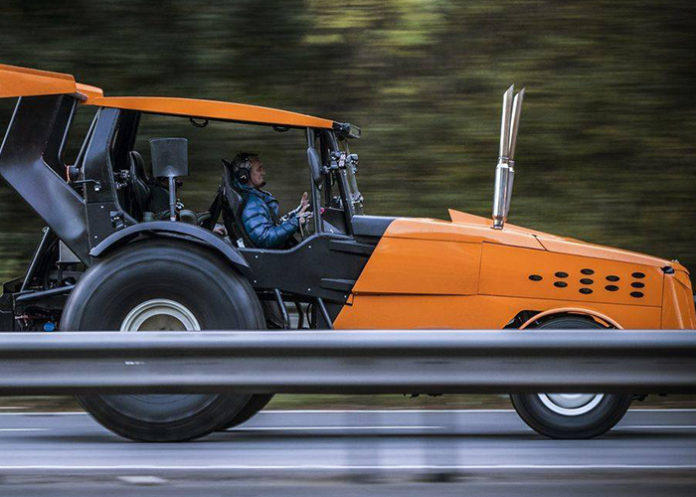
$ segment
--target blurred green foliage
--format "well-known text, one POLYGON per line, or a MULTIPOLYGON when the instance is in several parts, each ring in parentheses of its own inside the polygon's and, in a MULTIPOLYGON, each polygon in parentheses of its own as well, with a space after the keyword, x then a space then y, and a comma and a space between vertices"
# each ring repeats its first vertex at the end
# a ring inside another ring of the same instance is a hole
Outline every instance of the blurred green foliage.
MULTIPOLYGON (((444 217, 449 207, 486 216, 490 213, 502 91, 512 82, 527 88, 517 152, 517 177, 511 212, 512 223, 679 260, 696 270, 694 217, 696 188, 694 87, 696 66, 693 62, 695 3, 687 1, 563 1, 347 0, 343 2, 284 0, 240 0, 235 2, 106 0, 61 2, 5 0, 0 5, 0 60, 5 63, 72 73, 78 80, 104 88, 107 95, 168 95, 227 100, 279 107, 361 124, 364 138, 353 148, 361 154, 360 182, 368 213, 444 217)), ((269 171, 269 187, 289 210, 307 185, 301 133, 278 134, 267 129, 215 124, 199 131, 182 120, 149 120, 148 135, 183 134, 191 139, 192 177, 186 182, 183 200, 189 206, 205 209, 218 184, 219 160, 242 149, 261 151, 269 171)), ((38 238, 41 223, 7 186, 0 188, 0 277, 20 274, 38 238)), ((71 145, 73 152, 90 116, 82 108, 71 145)), ((0 126, 3 130, 11 111, 11 102, 0 102, 0 126)))

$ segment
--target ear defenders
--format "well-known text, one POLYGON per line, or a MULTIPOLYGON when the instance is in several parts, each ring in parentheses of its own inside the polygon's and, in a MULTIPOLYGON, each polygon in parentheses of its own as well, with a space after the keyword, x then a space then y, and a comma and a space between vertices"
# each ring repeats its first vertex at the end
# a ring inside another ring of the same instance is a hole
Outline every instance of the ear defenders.
POLYGON ((235 159, 233 163, 235 167, 234 168, 234 175, 236 179, 240 184, 245 184, 249 182, 250 176, 251 162, 250 158, 252 157, 251 154, 244 153, 240 153, 235 159))
POLYGON ((236 169, 234 173, 235 177, 239 183, 244 184, 246 184, 249 180, 249 169, 244 167, 239 167, 241 168, 236 169))

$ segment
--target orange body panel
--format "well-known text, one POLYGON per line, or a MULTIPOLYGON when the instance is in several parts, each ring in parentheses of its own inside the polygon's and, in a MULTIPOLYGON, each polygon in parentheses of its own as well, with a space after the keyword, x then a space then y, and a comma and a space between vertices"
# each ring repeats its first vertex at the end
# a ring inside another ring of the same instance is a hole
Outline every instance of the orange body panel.
POLYGON ((501 230, 492 230, 490 220, 450 210, 452 222, 427 219, 397 219, 388 227, 355 285, 349 302, 341 311, 334 324, 335 328, 438 328, 501 329, 522 311, 542 312, 546 311, 561 312, 565 309, 597 315, 625 329, 652 328, 696 328, 696 319, 688 273, 679 265, 659 258, 564 238, 510 225, 501 230), (675 269, 674 275, 662 269, 669 266, 675 269))
POLYGON ((545 234, 539 234, 537 238, 549 252, 557 252, 612 261, 637 264, 640 265, 652 265, 656 267, 662 267, 669 264, 669 261, 647 255, 615 248, 596 245, 572 239, 566 239, 545 234))
POLYGON ((486 226, 476 224, 466 225, 466 229, 462 229, 461 225, 441 220, 417 218, 402 218, 394 220, 384 235, 389 238, 395 238, 418 239, 434 241, 451 241, 469 243, 496 242, 517 246, 538 249, 544 248, 533 235, 526 231, 506 226, 506 230, 493 230, 486 226))
POLYGON ((692 293, 692 287, 687 272, 682 269, 677 269, 674 276, 665 278, 665 285, 662 306, 662 328, 669 329, 678 329, 683 328, 692 329, 696 328, 696 314, 692 293))
MULTIPOLYGON (((398 295, 353 295, 353 304, 344 306, 333 325, 337 329, 502 329, 519 311, 524 310, 570 307, 578 308, 577 303, 569 301, 550 301, 543 299, 535 299, 478 295, 466 296, 398 295)), ((630 329, 651 328, 660 328, 660 307, 632 306, 628 310, 623 306, 612 304, 592 304, 584 307, 615 319, 624 328, 630 329)))
POLYGON ((77 92, 82 95, 85 99, 103 97, 103 89, 93 86, 80 83, 77 83, 76 86, 77 92))
POLYGON ((546 317, 551 316, 565 315, 566 314, 588 316, 608 327, 618 329, 623 329, 623 327, 617 322, 606 315, 595 310, 581 307, 563 307, 561 308, 555 308, 534 315, 519 327, 519 329, 524 329, 534 327, 535 322, 546 317))
POLYGON ((94 97, 87 100, 86 104, 95 106, 128 109, 151 113, 196 117, 252 123, 299 127, 332 128, 334 121, 288 111, 258 106, 220 101, 167 97, 94 97))
POLYGON ((73 75, 0 64, 0 98, 60 94, 74 94, 82 98, 85 105, 125 109, 151 113, 224 120, 249 123, 297 127, 306 127, 332 129, 334 121, 289 111, 259 106, 220 101, 169 97, 104 97, 103 92, 100 88, 75 82, 73 75))
POLYGON ((384 240, 382 250, 375 252, 368 262, 363 272, 364 276, 359 279, 353 289, 353 293, 400 294, 469 295, 477 293, 478 270, 481 250, 481 244, 409 239, 393 239, 389 238, 384 240), (413 278, 412 265, 414 260, 419 260, 418 277, 413 278), (450 258, 449 264, 441 264, 441 255, 444 251, 450 258))
POLYGON ((615 304, 653 306, 660 307, 662 300, 663 271, 658 267, 581 256, 561 254, 545 251, 531 250, 485 243, 482 252, 481 275, 479 290, 480 294, 516 297, 520 296, 577 302, 611 303, 615 304), (632 274, 638 272, 646 276, 633 279, 632 274), (583 274, 581 270, 592 271, 590 275, 583 274), (541 277, 540 281, 529 278, 531 277, 541 277), (636 289, 630 285, 643 285, 636 289), (557 277, 556 274, 568 275, 564 277, 557 277), (630 296, 632 293, 641 297, 630 296))
POLYGON ((13 97, 46 95, 67 93, 70 94, 76 92, 76 84, 72 75, 0 64, 0 98, 9 98, 13 97))

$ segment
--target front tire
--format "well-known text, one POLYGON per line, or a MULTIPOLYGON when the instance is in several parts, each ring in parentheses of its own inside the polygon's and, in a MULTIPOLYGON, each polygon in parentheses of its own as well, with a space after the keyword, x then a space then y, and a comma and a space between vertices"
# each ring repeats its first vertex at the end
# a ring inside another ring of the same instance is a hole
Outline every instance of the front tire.
POLYGON ((244 423, 254 416, 265 407, 272 399, 274 395, 272 394, 253 394, 247 404, 226 423, 220 430, 224 431, 244 423))
MULTIPOLYGON (((152 240, 127 246, 104 261, 93 266, 84 274, 67 301, 61 322, 61 330, 118 330, 126 332, 142 331, 177 330, 264 329, 264 318, 260 304, 250 284, 217 255, 195 244, 172 240, 152 240)), ((248 395, 194 394, 183 393, 162 395, 79 395, 78 402, 102 425, 121 436, 138 441, 163 442, 183 441, 201 437, 215 430, 243 409, 252 397, 248 395)))
MULTIPOLYGON (((510 394, 513 406, 519 415, 532 429, 545 436, 558 439, 584 439, 598 436, 606 432, 622 419, 630 405, 632 398, 631 394, 554 394, 539 393, 535 394, 510 394)), ((581 317, 568 316, 551 319, 536 327, 536 329, 581 329, 604 328, 595 322, 581 317)))

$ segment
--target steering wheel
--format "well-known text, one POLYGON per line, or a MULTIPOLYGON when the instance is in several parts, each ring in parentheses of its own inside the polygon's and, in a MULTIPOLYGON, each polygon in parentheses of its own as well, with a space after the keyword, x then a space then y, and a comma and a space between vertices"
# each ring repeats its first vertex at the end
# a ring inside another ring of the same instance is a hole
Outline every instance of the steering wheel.
POLYGON ((313 234, 314 230, 313 214, 311 201, 306 212, 310 212, 310 216, 305 216, 305 222, 303 223, 299 222, 299 228, 298 232, 299 236, 299 241, 302 241, 313 234))

